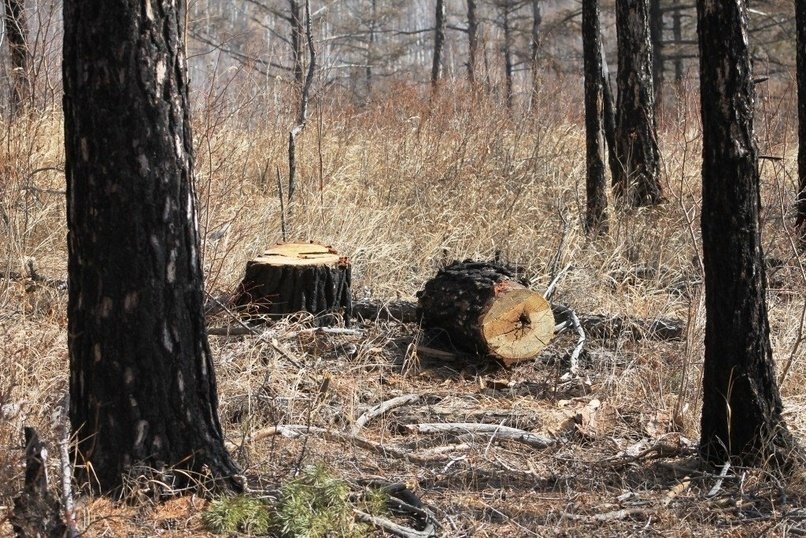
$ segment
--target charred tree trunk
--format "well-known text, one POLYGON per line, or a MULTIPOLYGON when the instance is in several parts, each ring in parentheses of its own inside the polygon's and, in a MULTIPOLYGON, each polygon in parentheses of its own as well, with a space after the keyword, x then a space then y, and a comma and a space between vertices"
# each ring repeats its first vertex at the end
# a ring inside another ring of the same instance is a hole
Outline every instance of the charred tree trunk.
MULTIPOLYGON (((673 31, 673 38, 676 43, 682 42, 682 21, 681 8, 677 8, 672 11, 673 31)), ((675 83, 679 85, 683 80, 684 73, 683 72, 683 60, 678 53, 674 59, 674 63, 675 83)))
POLYGON ((540 28, 542 21, 542 17, 540 4, 540 0, 532 0, 532 25, 530 47, 530 64, 532 81, 532 85, 530 99, 530 109, 534 109, 539 84, 538 75, 538 55, 540 40, 540 28))
POLYGON ((663 200, 659 179, 659 154, 656 136, 654 96, 652 73, 652 52, 648 24, 648 0, 616 0, 616 23, 618 43, 618 99, 616 116, 616 153, 619 163, 613 180, 616 196, 632 206, 646 206, 658 204, 663 200))
POLYGON ((744 0, 697 0, 700 61, 701 110, 703 130, 703 197, 701 218, 705 275, 706 311, 705 349, 700 451, 707 461, 718 465, 730 460, 747 465, 760 464, 772 457, 779 460, 788 458, 794 443, 781 417, 782 405, 774 373, 765 295, 766 280, 759 225, 760 196, 757 151, 753 130, 754 91, 747 34, 747 18, 744 0))
POLYGON ((607 146, 608 163, 611 174, 611 178, 615 178, 620 166, 616 151, 616 116, 615 111, 614 98, 611 90, 610 77, 604 45, 601 39, 601 33, 599 34, 600 46, 600 56, 602 71, 601 70, 603 98, 603 124, 604 134, 607 146))
POLYGON ((468 79, 472 87, 476 85, 476 65, 478 49, 478 25, 476 0, 467 0, 468 37, 468 79))
POLYGON ((424 328, 438 328, 445 332, 454 346, 471 352, 493 357, 508 366, 532 358, 549 343, 553 336, 554 320, 551 307, 540 294, 528 289, 516 279, 516 275, 507 269, 495 264, 466 261, 454 263, 443 269, 418 292, 419 310, 424 328))
POLYGON ((796 228, 801 249, 806 251, 806 4, 802 1, 796 1, 797 50, 797 68, 799 137, 798 158, 799 192, 796 199, 796 228))
POLYGON ((585 222, 585 229, 590 234, 606 229, 606 210, 607 206, 602 122, 604 108, 601 45, 599 22, 599 7, 598 0, 582 0, 582 36, 583 44, 586 145, 586 188, 587 202, 585 222))
POLYGON ((298 89, 302 87, 304 79, 303 59, 304 55, 303 44, 304 31, 303 22, 302 9, 299 0, 289 0, 289 8, 290 38, 292 50, 291 52, 295 85, 298 89))
POLYGON ((239 287, 235 302, 248 315, 265 315, 282 316, 302 311, 314 314, 322 325, 329 324, 340 319, 349 320, 351 313, 351 269, 348 258, 340 256, 330 247, 314 244, 299 244, 290 243, 275 246, 247 264, 244 278, 239 287))
POLYGON ((664 62, 662 50, 663 46, 663 13, 661 9, 660 0, 649 0, 649 21, 650 37, 652 53, 652 73, 654 90, 655 92, 654 96, 656 107, 662 102, 662 98, 664 78, 664 62))
POLYGON ((18 112, 31 102, 31 86, 29 76, 29 63, 30 57, 27 44, 27 25, 25 11, 24 0, 4 0, 5 13, 4 20, 11 61, 11 82, 9 107, 11 116, 16 116, 18 112))
POLYGON ((435 26, 434 43, 433 58, 431 76, 431 82, 432 90, 436 91, 441 74, 442 53, 445 41, 445 9, 444 0, 437 0, 435 12, 435 26))
POLYGON ((186 67, 183 52, 183 2, 154 4, 151 10, 134 0, 65 0, 63 64, 68 234, 68 342, 70 361, 70 419, 77 442, 76 461, 81 481, 105 493, 119 489, 124 475, 139 464, 163 473, 159 479, 170 487, 183 487, 205 475, 224 480, 226 485, 238 488, 232 477, 238 471, 225 449, 217 411, 216 379, 203 316, 203 281, 192 177, 192 147, 186 67))

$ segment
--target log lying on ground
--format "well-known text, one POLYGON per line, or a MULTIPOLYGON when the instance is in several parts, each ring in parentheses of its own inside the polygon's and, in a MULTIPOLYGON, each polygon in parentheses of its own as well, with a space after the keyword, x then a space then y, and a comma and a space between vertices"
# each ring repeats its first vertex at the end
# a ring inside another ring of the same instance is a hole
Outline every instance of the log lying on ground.
MULTIPOLYGON (((660 318, 652 319, 627 316, 613 316, 577 313, 582 327, 588 337, 601 339, 626 337, 636 340, 644 339, 655 340, 678 340, 684 338, 684 323, 678 318, 660 318)), ((418 323, 417 303, 411 301, 397 300, 386 302, 374 300, 361 300, 353 304, 353 313, 357 318, 369 320, 399 321, 405 323, 418 323)), ((563 329, 571 323, 566 323, 567 307, 552 303, 552 308, 557 324, 555 330, 563 329)))
POLYGON ((424 327, 444 330, 454 345, 458 348, 495 358, 507 366, 535 357, 553 338, 555 324, 550 305, 539 293, 528 289, 515 279, 515 275, 506 268, 494 263, 464 261, 454 263, 440 270, 437 275, 426 283, 423 290, 418 293, 419 309, 424 327))
POLYGON ((329 247, 311 243, 287 243, 272 247, 263 254, 247 263, 245 275, 236 294, 235 304, 244 312, 250 315, 265 315, 282 316, 302 311, 317 315, 325 325, 338 318, 337 314, 344 316, 345 321, 351 314, 351 267, 348 259, 329 247))

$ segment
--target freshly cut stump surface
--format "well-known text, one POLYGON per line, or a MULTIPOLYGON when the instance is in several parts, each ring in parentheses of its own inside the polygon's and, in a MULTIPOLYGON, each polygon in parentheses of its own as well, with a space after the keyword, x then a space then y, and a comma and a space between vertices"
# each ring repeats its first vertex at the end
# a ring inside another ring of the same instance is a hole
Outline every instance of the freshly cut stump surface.
POLYGON ((312 243, 287 243, 274 246, 247 263, 244 279, 239 286, 235 302, 246 314, 281 316, 303 311, 316 315, 322 324, 332 323, 341 316, 346 321, 351 313, 351 268, 349 260, 330 247, 312 243))
POLYGON ((554 317, 549 303, 538 293, 529 289, 521 283, 510 269, 494 263, 465 261, 454 263, 439 271, 437 275, 426 283, 424 289, 418 293, 419 307, 424 328, 443 329, 456 348, 495 358, 507 366, 533 358, 552 340, 554 331, 554 317))

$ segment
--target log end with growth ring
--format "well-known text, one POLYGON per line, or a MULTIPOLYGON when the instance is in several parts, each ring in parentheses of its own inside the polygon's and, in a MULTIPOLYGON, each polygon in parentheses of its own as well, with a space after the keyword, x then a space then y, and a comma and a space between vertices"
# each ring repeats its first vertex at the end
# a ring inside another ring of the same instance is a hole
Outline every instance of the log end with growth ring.
POLYGON ((490 302, 486 311, 481 316, 479 324, 490 354, 498 359, 507 366, 532 358, 550 342, 554 332, 554 320, 550 305, 539 293, 530 290, 511 280, 503 280, 496 285, 494 298, 490 302))
POLYGON ((262 255, 252 260, 252 263, 264 264, 271 266, 307 266, 325 265, 329 266, 336 265, 347 259, 340 256, 335 250, 330 247, 312 243, 287 243, 274 246, 265 251, 262 255))

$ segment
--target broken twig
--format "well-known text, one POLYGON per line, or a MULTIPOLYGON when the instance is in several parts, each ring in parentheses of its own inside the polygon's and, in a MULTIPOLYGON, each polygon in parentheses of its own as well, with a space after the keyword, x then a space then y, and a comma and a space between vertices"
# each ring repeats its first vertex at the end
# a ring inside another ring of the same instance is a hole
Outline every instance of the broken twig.
POLYGON ((352 430, 353 435, 356 435, 369 421, 378 416, 382 415, 390 410, 406 405, 418 402, 421 397, 417 394, 410 394, 402 396, 396 397, 381 403, 363 413, 356 421, 352 430))

